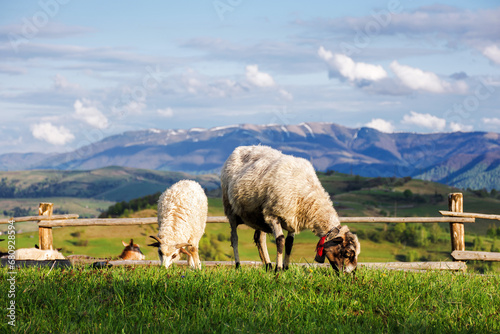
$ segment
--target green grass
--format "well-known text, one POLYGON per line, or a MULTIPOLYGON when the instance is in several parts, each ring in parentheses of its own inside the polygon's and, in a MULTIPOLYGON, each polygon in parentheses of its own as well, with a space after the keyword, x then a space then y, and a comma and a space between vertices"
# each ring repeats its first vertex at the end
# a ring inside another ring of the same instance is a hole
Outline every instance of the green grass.
MULTIPOLYGON (((193 271, 184 267, 175 266, 167 270, 159 267, 123 267, 99 270, 86 267, 67 269, 18 269, 15 282, 16 328, 9 327, 6 316, 0 324, 0 332, 4 333, 11 330, 18 333, 209 333, 388 333, 492 333, 500 331, 500 275, 484 276, 445 272, 432 272, 420 273, 359 269, 355 275, 335 275, 330 268, 311 268, 293 267, 288 271, 277 275, 258 268, 205 268, 201 271, 193 271)), ((8 305, 9 273, 4 267, 0 272, 0 305, 8 305)))

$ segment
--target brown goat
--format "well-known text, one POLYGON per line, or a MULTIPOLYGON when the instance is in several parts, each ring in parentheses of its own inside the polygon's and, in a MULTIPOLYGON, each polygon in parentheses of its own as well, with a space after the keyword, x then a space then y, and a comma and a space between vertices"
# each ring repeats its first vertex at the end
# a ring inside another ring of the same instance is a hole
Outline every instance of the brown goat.
POLYGON ((124 260, 143 260, 145 259, 145 255, 141 252, 139 245, 134 243, 132 238, 129 244, 128 244, 122 240, 122 243, 125 248, 119 256, 119 258, 123 259, 124 260))

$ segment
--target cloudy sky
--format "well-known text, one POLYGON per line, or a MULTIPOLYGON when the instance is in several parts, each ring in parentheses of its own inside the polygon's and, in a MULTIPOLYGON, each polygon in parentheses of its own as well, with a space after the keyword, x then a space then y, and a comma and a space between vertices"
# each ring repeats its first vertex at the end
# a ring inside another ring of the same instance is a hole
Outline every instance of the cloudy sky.
POLYGON ((351 127, 371 126, 385 132, 500 131, 500 5, 498 1, 414 1, 404 0, 343 2, 318 0, 313 2, 296 1, 223 0, 175 1, 96 1, 41 0, 37 1, 0 1, 0 100, 1 122, 0 152, 60 152, 73 150, 111 135, 131 130, 150 129, 206 128, 243 123, 268 124, 297 124, 303 122, 332 122, 351 127))

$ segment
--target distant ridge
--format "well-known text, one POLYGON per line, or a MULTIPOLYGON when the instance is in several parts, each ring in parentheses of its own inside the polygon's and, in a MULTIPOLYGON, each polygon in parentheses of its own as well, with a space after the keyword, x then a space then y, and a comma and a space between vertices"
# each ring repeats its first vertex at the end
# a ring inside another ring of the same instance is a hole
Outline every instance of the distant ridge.
POLYGON ((333 170, 365 176, 407 176, 440 182, 461 188, 483 189, 500 189, 500 134, 483 132, 462 132, 425 134, 409 133, 385 133, 366 127, 353 129, 332 123, 303 123, 295 125, 260 125, 246 124, 217 127, 209 129, 197 128, 186 130, 165 130, 153 129, 127 132, 109 137, 73 152, 46 156, 38 154, 0 154, 0 170, 56 169, 61 170, 89 170, 110 166, 116 166, 187 172, 192 174, 217 173, 234 148, 241 145, 268 145, 290 154, 308 159, 320 171, 333 170))

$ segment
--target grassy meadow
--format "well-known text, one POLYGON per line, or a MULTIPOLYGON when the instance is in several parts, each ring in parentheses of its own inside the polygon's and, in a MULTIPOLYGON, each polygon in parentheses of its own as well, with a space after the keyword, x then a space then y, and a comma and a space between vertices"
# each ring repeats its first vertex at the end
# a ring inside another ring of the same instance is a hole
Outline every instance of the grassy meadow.
MULTIPOLYGON (((361 333, 494 333, 500 331, 500 276, 442 272, 428 272, 424 273, 360 269, 353 275, 337 275, 330 268, 294 267, 283 273, 266 272, 261 268, 243 267, 237 270, 231 267, 213 267, 195 271, 178 265, 168 268, 136 266, 101 269, 78 267, 65 269, 33 268, 18 270, 15 276, 15 304, 15 327, 11 327, 5 319, 0 324, 0 332, 31 333, 267 333, 361 333)), ((10 275, 5 267, 0 272, 0 291, 8 292, 10 275)), ((5 292, 0 297, 1 306, 10 302, 5 292)))

